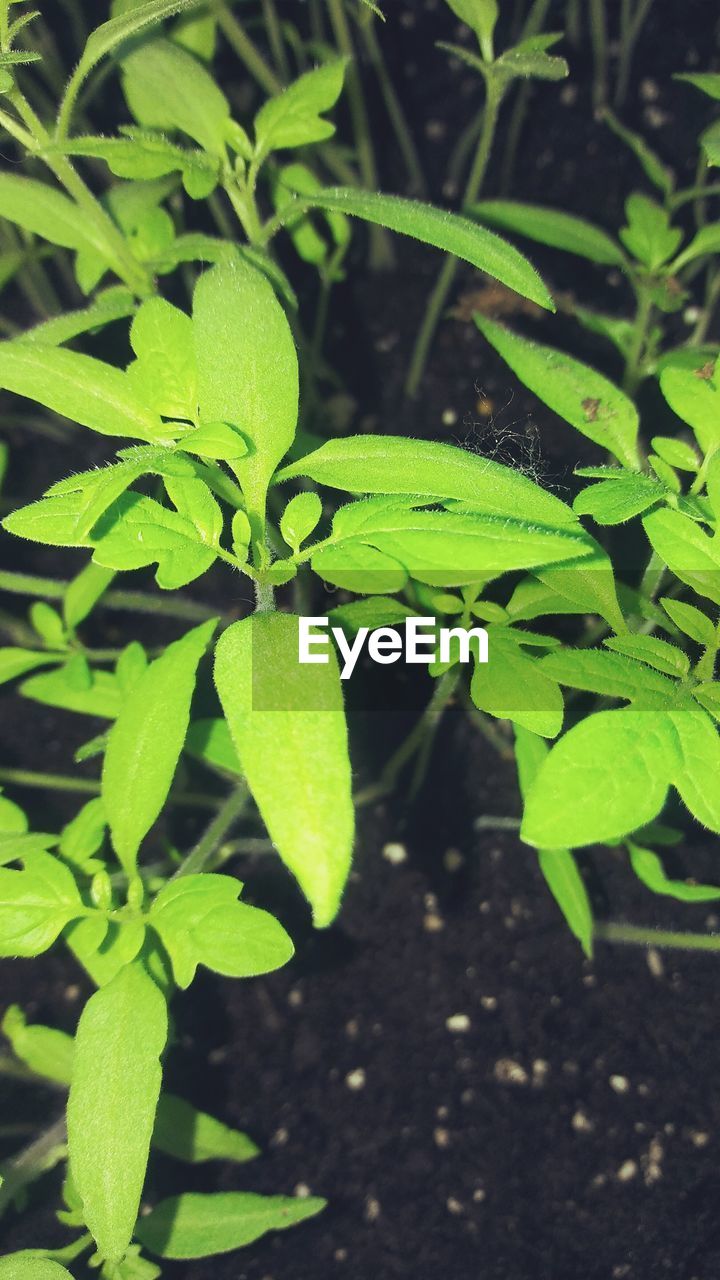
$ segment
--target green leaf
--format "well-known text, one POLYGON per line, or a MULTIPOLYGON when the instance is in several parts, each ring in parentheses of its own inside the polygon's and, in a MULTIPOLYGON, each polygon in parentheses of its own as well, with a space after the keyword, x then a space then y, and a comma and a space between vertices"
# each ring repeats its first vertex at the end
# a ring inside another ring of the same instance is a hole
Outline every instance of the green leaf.
POLYGON ((121 694, 114 676, 108 672, 97 670, 91 672, 89 684, 83 687, 73 677, 73 669, 66 664, 55 671, 34 676, 23 682, 20 691, 22 696, 45 705, 80 714, 112 719, 117 716, 121 705, 121 694))
POLYGON ((235 461, 246 456, 249 451, 247 443, 236 429, 228 424, 220 422, 208 424, 197 428, 181 438, 178 447, 184 452, 203 458, 226 461, 235 461))
POLYGON ((690 663, 688 656, 676 646, 654 636, 644 635, 625 635, 606 639, 602 642, 610 649, 645 663, 662 673, 675 677, 682 678, 689 673, 690 663))
POLYGON ((259 1149, 246 1134, 229 1127, 214 1117, 196 1109, 180 1097, 170 1093, 163 1093, 158 1105, 152 1141, 154 1147, 175 1158, 194 1164, 219 1159, 243 1164, 259 1155, 259 1149))
POLYGON ((680 512, 666 508, 650 512, 643 522, 648 539, 659 557, 681 581, 715 603, 720 605, 720 541, 704 533, 697 523, 680 512))
POLYGON ((165 18, 195 7, 199 0, 150 0, 103 23, 90 34, 79 62, 67 85, 58 119, 58 131, 61 137, 65 135, 77 97, 84 81, 96 65, 105 57, 144 28, 157 24, 165 18))
POLYGON ((82 623, 105 593, 114 579, 115 573, 90 561, 68 585, 63 598, 63 615, 65 623, 70 629, 74 629, 82 623))
POLYGON ((651 441, 651 445, 657 454, 670 466, 696 473, 699 467, 699 462, 696 451, 684 441, 670 437, 656 436, 651 441))
POLYGON ((0 648, 0 684, 6 683, 38 667, 59 661, 61 655, 43 653, 19 648, 0 648))
POLYGON ((251 454, 232 465, 247 500, 248 512, 262 522, 269 479, 292 442, 297 424, 298 400, 298 378, 297 355, 287 319, 267 280, 260 273, 239 259, 213 268, 200 278, 194 294, 193 322, 199 377, 199 398, 201 422, 225 422, 240 430, 252 444, 251 454))
POLYGON ((62 937, 97 987, 105 987, 124 969, 137 958, 145 942, 146 932, 144 924, 139 920, 121 923, 109 922, 101 916, 87 918, 70 926, 62 937))
POLYGON ((660 601, 666 612, 678 628, 695 641, 703 646, 714 645, 716 638, 716 627, 710 618, 694 605, 667 597, 662 597, 660 601))
POLYGON ((65 1033, 55 1029, 37 1024, 28 1025, 22 1009, 17 1005, 11 1005, 2 1019, 2 1031, 10 1042, 14 1055, 35 1074, 68 1087, 71 1081, 74 1046, 73 1038, 65 1033))
POLYGON ((716 121, 708 128, 704 131, 699 140, 705 154, 708 166, 716 166, 720 165, 720 122, 716 121))
POLYGON ((70 1273, 60 1264, 43 1258, 29 1257, 20 1253, 7 1255, 0 1259, 0 1280, 72 1280, 70 1273))
POLYGON ((198 759, 214 768, 233 775, 241 775, 242 771, 237 753, 235 749, 227 722, 221 718, 195 720, 189 727, 184 750, 194 758, 198 759))
POLYGON ((336 188, 322 191, 307 198, 307 207, 317 207, 359 218, 433 246, 466 261, 547 310, 556 310, 551 296, 533 266, 519 251, 495 234, 464 217, 430 205, 396 196, 347 188, 336 188))
POLYGON ((720 445, 720 395, 715 374, 715 361, 705 361, 691 353, 684 353, 683 363, 668 364, 660 372, 660 385, 663 396, 675 413, 692 428, 704 453, 709 452, 720 445))
POLYGON ((635 471, 638 464, 636 443, 639 424, 637 410, 630 399, 602 375, 584 364, 552 348, 531 341, 476 313, 474 317, 475 323, 487 340, 506 361, 528 389, 581 433, 614 454, 623 465, 635 471))
POLYGON ((632 869, 640 880, 654 893, 685 902, 705 902, 720 900, 720 888, 670 879, 665 872, 660 858, 656 853, 629 841, 628 848, 632 869))
POLYGON ((695 700, 718 721, 720 721, 720 682, 712 681, 706 681, 695 685, 692 689, 692 695, 695 700))
POLYGON ((674 697, 675 685, 661 674, 644 666, 622 654, 596 649, 567 649, 563 648, 546 655, 542 660, 542 669, 561 684, 607 697, 623 699, 646 708, 667 706, 674 697))
POLYGON ((278 852, 299 883, 312 908, 317 927, 329 925, 337 913, 349 869, 354 835, 354 818, 345 716, 338 667, 334 651, 329 652, 327 665, 300 666, 298 659, 298 619, 290 614, 255 614, 224 631, 216 650, 215 677, 221 701, 247 782, 278 852))
POLYGON ((243 885, 230 876, 203 874, 183 876, 169 882, 159 893, 153 904, 149 919, 160 937, 172 963, 175 982, 184 989, 192 983, 199 963, 227 977, 241 978, 257 976, 279 969, 290 960, 294 952, 291 940, 277 920, 266 912, 236 900, 243 885))
POLYGON ((716 100, 720 100, 720 73, 704 72, 699 73, 677 73, 673 75, 673 79, 679 81, 688 83, 695 87, 708 96, 716 100))
POLYGON ((95 797, 86 803, 62 830, 59 846, 59 850, 63 858, 70 863, 88 872, 93 872, 100 869, 102 864, 93 858, 104 842, 107 823, 102 797, 95 797))
POLYGON ((451 445, 399 436, 378 436, 358 435, 331 440, 282 471, 278 478, 282 480, 305 475, 320 484, 354 493, 422 495, 429 498, 465 501, 476 511, 492 515, 516 517, 520 513, 529 520, 556 527, 577 524, 576 518, 568 506, 515 469, 451 445))
POLYGON ((561 37, 555 33, 528 37, 513 47, 505 51, 493 64, 493 73, 506 82, 518 77, 555 81, 565 78, 569 73, 568 63, 561 57, 548 55, 546 49, 557 42, 561 37))
POLYGON ((185 585, 206 572, 216 560, 215 549, 206 544, 192 521, 175 511, 171 511, 154 500, 135 493, 126 493, 109 509, 96 526, 93 537, 95 563, 116 570, 131 570, 157 563, 156 581, 163 589, 172 590, 185 585))
POLYGON ((187 730, 198 665, 218 624, 212 620, 202 624, 171 645, 147 669, 125 700, 109 736, 102 773, 102 794, 116 853, 128 874, 134 873, 139 845, 160 813, 170 788, 187 730))
POLYGON ((705 711, 681 709, 668 714, 674 730, 680 758, 680 766, 674 770, 671 779, 686 806, 699 822, 714 832, 720 832, 720 790, 715 783, 720 774, 720 738, 716 727, 705 711))
POLYGON ((498 0, 446 0, 449 6, 459 19, 471 28, 476 34, 481 44, 492 40, 492 36, 499 16, 499 5, 498 0))
POLYGON ((130 333, 130 341, 137 360, 129 366, 127 374, 130 385, 139 399, 156 413, 165 417, 194 421, 197 414, 197 373, 193 341, 192 322, 186 314, 163 299, 156 296, 144 302, 134 318, 130 333))
POLYGON ((29 398, 59 414, 104 435, 136 438, 156 442, 166 439, 168 434, 159 417, 136 397, 127 376, 121 371, 92 357, 62 348, 49 348, 42 345, 18 341, 0 343, 0 384, 4 389, 29 398))
POLYGON ((532 240, 582 257, 599 264, 622 265, 625 260, 621 248, 608 234, 588 221, 562 211, 541 206, 505 200, 491 200, 477 203, 469 207, 466 212, 480 221, 500 230, 525 236, 532 240))
POLYGON ((70 921, 84 914, 84 907, 72 874, 62 862, 45 852, 35 851, 24 856, 24 870, 0 869, 0 956, 32 957, 48 949, 70 921))
POLYGON ((83 1216, 103 1258, 110 1262, 120 1262, 132 1238, 138 1213, 161 1082, 160 1056, 166 1045, 168 1027, 166 1002, 161 992, 138 962, 123 968, 113 980, 90 998, 81 1016, 76 1036, 72 1082, 68 1102, 68 1143, 71 1178, 83 1204, 83 1216))
POLYGON ((294 496, 285 508, 280 520, 280 531, 286 543, 291 547, 293 551, 297 552, 302 544, 313 532, 322 516, 322 502, 315 492, 303 492, 294 496))
POLYGON ((624 472, 623 478, 601 481, 584 489, 575 500, 573 509, 577 515, 589 515, 600 525, 614 525, 622 523, 645 511, 665 498, 666 491, 664 487, 651 477, 636 473, 624 472))
POLYGON ((192 1193, 163 1201, 138 1223, 137 1235, 145 1247, 163 1258, 190 1259, 228 1252, 252 1243, 270 1231, 286 1229, 314 1216, 325 1207, 326 1202, 318 1197, 294 1198, 278 1196, 265 1196, 243 1192, 224 1192, 207 1195, 192 1193))
POLYGON ((554 745, 530 790, 526 804, 521 834, 524 840, 541 848, 574 847, 619 839, 656 818, 664 805, 675 751, 674 738, 666 718, 658 713, 623 709, 596 713, 578 723, 554 745))
POLYGON ((153 128, 179 130, 191 137, 206 151, 221 158, 225 156, 225 140, 230 111, 228 101, 210 74, 192 54, 174 42, 162 37, 136 45, 123 59, 123 87, 128 106, 139 124, 153 128))
POLYGON ((720 251, 720 222, 714 222, 701 227, 691 241, 675 260, 673 264, 673 271, 677 272, 690 262, 701 256, 716 254, 720 251))
POLYGON ((321 117, 332 108, 341 94, 348 59, 343 57, 334 60, 304 74, 275 97, 268 99, 260 109, 254 121, 256 163, 261 162, 273 151, 301 146, 323 141, 335 134, 335 126, 321 117))
POLYGON ((51 243, 77 251, 91 246, 102 253, 104 241, 97 242, 85 216, 70 199, 58 190, 34 179, 10 173, 1 173, 0 178, 0 216, 51 243))
POLYGON ((554 737, 561 731, 564 712, 563 698, 557 683, 546 675, 537 659, 529 657, 507 634, 503 635, 499 628, 493 628, 490 637, 490 661, 486 664, 475 664, 473 672, 470 691, 473 702, 480 710, 497 718, 508 719, 528 730, 544 737, 554 737))
POLYGON ((539 866, 545 880, 574 936, 578 939, 586 956, 592 959, 593 951, 593 915, 587 890, 573 855, 568 849, 539 849, 538 854, 539 866))
POLYGON ((672 257, 682 240, 682 230, 670 226, 670 215, 666 209, 644 195, 632 194, 625 203, 625 212, 629 225, 620 229, 619 235, 627 250, 651 271, 657 270, 672 257))
POLYGON ((364 592, 382 592, 402 586, 403 578, 399 566, 418 581, 434 586, 448 587, 493 579, 506 571, 563 562, 588 554, 593 550, 577 528, 549 528, 516 519, 452 511, 425 511, 402 505, 398 500, 376 497, 345 505, 336 512, 328 544, 322 544, 311 560, 314 571, 333 584, 364 592), (397 581, 395 587, 386 585, 386 576, 393 567, 397 581))

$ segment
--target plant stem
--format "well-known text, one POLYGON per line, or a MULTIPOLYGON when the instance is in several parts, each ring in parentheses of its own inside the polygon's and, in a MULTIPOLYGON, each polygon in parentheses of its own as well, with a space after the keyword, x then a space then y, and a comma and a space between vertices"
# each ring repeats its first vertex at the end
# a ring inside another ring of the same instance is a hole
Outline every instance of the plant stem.
MULTIPOLYGON (((327 0, 330 19, 337 45, 340 51, 349 61, 346 78, 348 99, 353 125, 355 144, 362 183, 370 192, 377 192, 379 184, 377 168, 367 110, 350 31, 342 0, 327 0)), ((393 267, 394 254, 390 237, 385 229, 373 224, 370 228, 370 267, 377 270, 393 267)))
POLYGON ((2 1168, 3 1182, 0 1188, 0 1214, 4 1211, 24 1188, 32 1184, 44 1173, 54 1168, 66 1156, 66 1125, 64 1116, 55 1122, 33 1142, 3 1164, 2 1168))
MULTIPOLYGON (((50 790, 96 796, 101 792, 100 782, 64 775, 44 773, 12 768, 0 768, 0 783, 34 789, 50 790)), ((210 796, 190 792, 168 798, 168 804, 182 808, 217 809, 218 803, 216 799, 210 796)))
MULTIPOLYGON (((523 81, 519 88, 508 127, 500 176, 500 191, 504 194, 510 189, 519 142, 533 88, 532 81, 523 81)), ((538 35, 545 24, 551 0, 534 0, 521 31, 520 39, 526 39, 538 35)))
POLYGON ((411 194, 421 195, 425 192, 426 186, 417 150, 404 112, 388 71, 376 33, 373 15, 361 22, 359 28, 361 40, 365 46, 369 61, 378 79, 386 110, 394 131, 406 167, 411 194))
POLYGON ((631 0, 622 0, 621 19, 620 56, 614 100, 615 109, 620 108, 624 103, 630 79, 632 59, 635 46, 641 30, 648 16, 653 0, 639 0, 633 13, 631 0))
POLYGON ((429 734, 431 742, 447 706, 454 694, 460 677, 460 672, 455 667, 447 672, 438 680, 431 699, 422 715, 408 736, 388 762, 383 770, 380 781, 381 792, 390 790, 394 787, 401 772, 408 763, 421 749, 429 734))
POLYGON ((651 929, 619 923, 595 923, 593 931, 594 938, 599 941, 664 948, 674 948, 691 951, 720 952, 720 935, 706 935, 687 932, 679 932, 651 929))
POLYGON ((634 324, 631 346, 627 356, 622 382, 622 387, 625 392, 632 396, 643 377, 642 363, 649 330, 653 314, 653 303, 649 288, 641 283, 638 287, 638 302, 634 324))
POLYGON ((217 851, 235 822, 247 808, 250 798, 248 789, 244 782, 239 784, 227 797, 200 839, 181 864, 171 879, 176 879, 187 875, 201 872, 217 851))
MULTIPOLYGON (((132 254, 124 237, 73 167, 66 156, 48 151, 51 140, 44 126, 20 91, 16 88, 6 96, 17 112, 33 139, 28 149, 39 154, 42 160, 70 195, 100 236, 108 262, 121 280, 139 296, 144 297, 153 293, 153 283, 147 270, 132 254)), ((3 122, 8 127, 7 118, 3 122)))
MULTIPOLYGON (((423 322, 416 341, 406 382, 406 394, 412 397, 416 394, 426 365, 429 349, 459 265, 457 259, 447 255, 427 305, 423 322)), ((486 172, 492 149, 504 89, 491 76, 487 83, 487 91, 479 144, 463 200, 464 206, 473 203, 478 197, 486 172)))
POLYGON ((290 72, 285 52, 282 30, 274 0, 261 0, 264 21, 270 45, 278 72, 283 81, 287 83, 290 78, 290 72))
POLYGON ((210 8, 227 40, 254 79, 271 96, 282 92, 283 84, 246 33, 244 29, 222 0, 211 0, 210 8))
MULTIPOLYGON (((201 622, 217 616, 217 611, 203 604, 174 593, 168 599, 137 591, 108 591, 97 604, 97 608, 159 615, 180 620, 201 622)), ((70 583, 61 581, 0 570, 0 591, 54 600, 62 599, 70 583)))
POLYGON ((593 90, 593 105, 596 115, 600 114, 607 103, 607 82, 608 60, 607 33, 605 5, 605 0, 589 0, 589 13, 594 65, 593 90))

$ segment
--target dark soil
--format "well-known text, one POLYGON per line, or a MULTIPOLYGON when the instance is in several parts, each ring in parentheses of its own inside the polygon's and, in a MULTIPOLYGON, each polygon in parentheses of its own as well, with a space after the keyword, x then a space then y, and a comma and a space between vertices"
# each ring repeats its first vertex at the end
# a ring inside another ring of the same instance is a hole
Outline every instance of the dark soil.
MULTIPOLYGON (((511 834, 474 830, 477 816, 520 812, 513 771, 453 708, 440 732, 424 791, 408 817, 402 797, 362 812, 356 863, 339 923, 325 934, 312 934, 304 908, 275 860, 259 859, 239 869, 252 899, 279 912, 297 943, 296 960, 268 979, 234 984, 205 976, 175 1005, 177 1042, 167 1064, 170 1087, 253 1135, 264 1154, 249 1166, 187 1170, 160 1159, 152 1164, 148 1202, 177 1190, 232 1188, 288 1193, 301 1187, 329 1198, 328 1210, 313 1222, 222 1260, 164 1267, 170 1280, 367 1280, 371 1277, 476 1280, 713 1280, 720 1270, 718 1143, 720 1139, 720 1046, 716 1033, 716 959, 600 945, 594 963, 584 961, 542 882, 533 854, 511 834)), ((598 453, 521 389, 467 321, 447 321, 440 331, 420 397, 409 404, 400 391, 419 315, 438 266, 437 255, 401 244, 393 278, 353 275, 335 299, 331 352, 356 401, 355 427, 450 439, 523 466, 567 493, 575 464, 599 460, 598 453)), ((514 195, 584 214, 611 229, 619 224, 624 196, 645 186, 636 163, 591 115, 589 51, 582 47, 571 59, 571 81, 535 89, 515 169, 514 195)), ((636 83, 623 114, 690 183, 695 168, 695 136, 709 116, 703 100, 669 78, 674 71, 718 65, 716 17, 706 0, 656 0, 636 56, 636 83)), ((431 199, 449 201, 441 183, 449 147, 480 99, 470 71, 449 66, 432 41, 456 38, 443 4, 389 5, 384 46, 427 164, 431 199)), ((707 909, 665 904, 642 891, 617 852, 597 849, 582 857, 598 916, 672 928, 718 927, 707 909)), ((61 771, 93 727, 5 694, 0 739, 4 764, 61 771)), ((71 962, 60 955, 2 969, 2 1005, 18 999, 32 1016, 72 1030, 86 986, 71 962)), ((628 300, 612 274, 536 249, 532 255, 552 288, 620 313, 628 300)), ((29 496, 68 470, 88 464, 85 434, 68 448, 14 446, 9 491, 29 496)), ((358 712, 353 728, 362 781, 370 779, 403 729, 407 713, 358 712)), ((5 1250, 63 1238, 50 1216, 39 1210, 8 1221, 5 1250)), ((16 1086, 8 1094, 12 1118, 52 1118, 57 1100, 16 1086)), ((552 336, 614 373, 613 355, 560 320, 552 336)), ((699 841, 677 853, 680 873, 713 878, 715 850, 699 841)), ((61 574, 74 562, 60 553, 54 561, 24 550, 26 567, 61 574)), ((382 158, 384 188, 399 189, 398 159, 390 145, 382 158)), ((43 824, 68 816, 68 801, 52 795, 42 809, 43 824)), ((483 284, 469 269, 460 273, 455 298, 483 284)), ((521 313, 516 322, 547 335, 547 322, 521 313)), ((132 623, 115 619, 103 643, 113 643, 132 623)), ((204 590, 226 603, 222 575, 204 590)), ((498 170, 491 168, 486 194, 497 194, 498 170)))

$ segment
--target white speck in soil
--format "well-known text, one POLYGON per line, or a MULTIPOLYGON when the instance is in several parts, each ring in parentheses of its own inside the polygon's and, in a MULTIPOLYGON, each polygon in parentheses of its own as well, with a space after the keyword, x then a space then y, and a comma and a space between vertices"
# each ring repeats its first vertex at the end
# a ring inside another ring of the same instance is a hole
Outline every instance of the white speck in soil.
POLYGON ((346 1086, 352 1091, 360 1091, 365 1087, 366 1081, 366 1075, 365 1070, 361 1068, 357 1068, 346 1075, 345 1080, 346 1086))
POLYGON ((444 426, 451 427, 455 425, 458 419, 458 413, 452 408, 447 408, 443 411, 441 421, 444 426))
POLYGON ((394 866, 400 865, 407 861, 408 856, 406 847, 403 844, 395 842, 390 842, 383 847, 382 854, 384 859, 394 866))
POLYGON ((443 864, 446 871, 451 874, 458 872, 465 865, 465 860, 463 856, 457 849, 451 848, 446 851, 443 857, 443 864))
POLYGON ((269 1144, 270 1147, 275 1149, 283 1147, 286 1145, 289 1139, 289 1132, 287 1128, 279 1127, 273 1134, 270 1139, 269 1144))
POLYGON ((661 979, 665 974, 664 963, 661 954, 655 947, 649 947, 646 953, 646 960, 649 971, 654 978, 661 979))
POLYGON ((300 1199, 305 1199, 310 1197, 312 1193, 310 1187, 304 1183, 298 1183, 294 1190, 294 1195, 300 1199))
POLYGON ((355 1018, 351 1018, 345 1025, 345 1034, 350 1039, 355 1039, 359 1036, 360 1028, 359 1020, 355 1018))
POLYGON ((348 1255, 348 1249, 340 1247, 334 1251, 334 1260, 338 1262, 343 1262, 347 1261, 348 1255))
POLYGON ((449 1016, 446 1020, 446 1027, 450 1032, 460 1034, 467 1033, 471 1028, 471 1020, 467 1014, 459 1013, 449 1016))
POLYGON ((207 1060, 210 1065, 219 1065, 225 1062, 228 1057, 228 1050, 222 1047, 212 1050, 208 1055, 207 1060))
POLYGON ((616 1174, 617 1180, 624 1183, 632 1181, 636 1177, 639 1171, 636 1160, 628 1159, 621 1165, 616 1174))
POLYGON ((300 988, 296 987, 293 987, 288 994, 287 1000, 289 1005, 293 1008, 298 1008, 302 1006, 303 1002, 303 994, 300 988))
POLYGON ((685 324, 690 325, 695 325, 700 317, 701 309, 695 305, 691 305, 684 309, 682 317, 685 324))
POLYGON ((480 1002, 483 1009, 489 1012, 494 1012, 498 1006, 498 1002, 496 996, 481 996, 480 1002))
POLYGON ((487 1193, 483 1187, 476 1187, 473 1193, 472 1199, 476 1203, 481 1203, 485 1201, 487 1193))
POLYGON ((687 1135, 693 1145, 697 1149, 701 1149, 707 1146, 710 1140, 710 1134, 704 1131, 690 1130, 687 1135))
POLYGON ((652 1186, 662 1178, 662 1162, 664 1155, 664 1148, 661 1141, 656 1137, 651 1140, 646 1154, 641 1159, 644 1181, 647 1186, 652 1186))
POLYGON ((640 88, 640 95, 643 101, 648 102, 653 102, 657 100, 659 96, 659 88, 656 81, 649 78, 645 78, 641 81, 640 88))
POLYGON ((444 919, 435 912, 428 912, 424 917, 423 922, 423 926, 426 932, 433 933, 441 932, 445 926, 444 919))
POLYGON ((66 1000, 71 1001, 77 1000, 80 994, 80 987, 75 984, 69 984, 64 991, 64 996, 66 1000))
POLYGON ((461 1104, 465 1106, 471 1106, 475 1099, 475 1091, 472 1089, 467 1089, 462 1091, 460 1098, 461 1104))
POLYGON ((609 1083, 611 1088, 620 1095, 625 1094, 630 1090, 630 1081, 624 1076, 615 1074, 609 1077, 609 1083))
POLYGON ((573 106, 577 100, 578 93, 578 89, 576 85, 568 82, 563 88, 560 93, 560 102, 565 106, 573 106))
POLYGON ((489 901, 485 900, 479 904, 479 910, 481 914, 489 914, 491 910, 491 904, 489 901))
POLYGON ((464 1212, 464 1208, 461 1202, 451 1195, 446 1202, 448 1211, 454 1216, 461 1216, 464 1212))
POLYGON ((451 1139, 449 1131, 445 1128, 441 1127, 436 1127, 433 1132, 433 1139, 436 1146, 440 1149, 447 1149, 451 1143, 451 1139))
POLYGON ((653 105, 648 105, 643 112, 643 117, 648 126, 654 129, 658 129, 664 127, 670 120, 668 113, 653 105))
POLYGON ((582 1108, 578 1108, 573 1115, 571 1122, 573 1130, 578 1133, 591 1133, 594 1129, 594 1123, 592 1120, 582 1108))
POLYGON ((534 1087, 539 1088, 544 1086, 550 1069, 549 1064, 545 1059, 535 1059, 532 1065, 532 1082, 534 1087))
POLYGON ((440 141, 446 136, 447 126, 444 121, 432 119, 427 122, 425 126, 425 135, 431 141, 440 141))
POLYGON ((377 1221, 381 1215, 381 1206, 379 1201, 373 1196, 368 1196, 365 1201, 364 1210, 364 1218, 369 1224, 377 1221))
POLYGON ((529 1083, 529 1078, 527 1073, 520 1063, 510 1058, 502 1058, 497 1060, 494 1066, 494 1075, 496 1080, 501 1084, 518 1086, 525 1086, 529 1083))

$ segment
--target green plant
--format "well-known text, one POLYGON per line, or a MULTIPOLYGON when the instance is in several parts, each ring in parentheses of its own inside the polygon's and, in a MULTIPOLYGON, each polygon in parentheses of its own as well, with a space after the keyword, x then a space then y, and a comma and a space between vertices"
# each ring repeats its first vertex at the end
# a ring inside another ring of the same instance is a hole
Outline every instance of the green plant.
POLYGON ((76 760, 100 763, 99 778, 0 770, 3 784, 59 788, 90 797, 61 831, 33 831, 15 801, 0 796, 0 953, 20 957, 39 955, 62 939, 95 985, 72 1039, 11 1009, 3 1026, 13 1051, 5 1070, 68 1088, 67 1113, 6 1165, 0 1208, 19 1203, 27 1186, 68 1157, 61 1219, 74 1236, 63 1250, 34 1250, 1 1263, 34 1280, 52 1277, 88 1254, 107 1280, 150 1280, 160 1269, 145 1256, 187 1258, 233 1249, 318 1212, 324 1202, 232 1193, 178 1196, 137 1217, 151 1145, 184 1159, 246 1159, 257 1153, 250 1140, 161 1090, 161 1065, 171 1040, 170 999, 191 984, 198 964, 229 977, 251 977, 287 963, 293 943, 273 916, 238 899, 242 886, 224 865, 244 844, 228 837, 241 821, 250 844, 258 839, 255 811, 310 902, 318 928, 330 924, 338 909, 352 851, 354 820, 346 723, 337 661, 305 670, 297 662, 297 616, 275 609, 275 592, 287 584, 300 604, 328 582, 368 597, 332 611, 346 629, 424 609, 423 583, 463 587, 468 618, 480 584, 504 571, 594 554, 566 507, 508 469, 444 447, 391 438, 357 437, 316 448, 298 427, 300 372, 312 389, 319 342, 307 347, 292 286, 274 256, 275 238, 286 229, 300 257, 317 265, 324 288, 334 279, 347 248, 349 215, 458 254, 549 308, 550 296, 529 262, 502 239, 462 218, 399 197, 322 186, 314 166, 285 161, 285 152, 321 145, 334 131, 325 118, 341 91, 346 63, 333 57, 263 103, 246 131, 204 63, 226 6, 157 34, 157 23, 195 10, 192 0, 115 4, 113 17, 90 34, 54 117, 33 105, 36 83, 19 75, 15 42, 31 21, 10 23, 10 0, 0 3, 1 124, 21 158, 48 169, 55 183, 11 172, 0 175, 0 216, 28 238, 22 262, 42 266, 40 322, 0 344, 0 386, 60 419, 60 433, 82 427, 123 446, 101 466, 57 480, 44 496, 6 517, 5 530, 45 546, 77 548, 85 562, 69 584, 5 572, 2 587, 36 597, 27 618, 2 620, 12 643, 0 651, 0 680, 20 680, 23 697, 108 724, 78 751, 76 760), (149 652, 136 638, 117 648, 95 649, 86 639, 90 619, 108 606, 195 624, 167 646, 149 652), (109 58, 118 69, 134 122, 109 135, 94 133, 88 117, 109 58), (179 593, 219 563, 227 569, 224 617, 179 593), (210 826, 193 845, 173 831, 173 813, 210 809, 210 826), (116 574, 153 567, 160 593, 117 590, 116 574), (205 200, 223 230, 219 237, 188 227, 187 209, 205 200), (71 345, 94 346, 111 324, 121 329, 117 364, 71 345), (309 481, 357 496, 335 511, 307 486, 309 481), (255 595, 256 613, 237 622, 236 594, 242 580, 255 595), (67 290, 81 304, 58 312, 51 295, 55 277, 67 290), (512 516, 519 504, 534 504, 541 528, 512 516), (486 511, 463 509, 483 485, 489 490, 486 511), (119 179, 96 191, 77 168, 92 174, 119 179), (217 701, 205 673, 213 648, 217 701), (161 295, 165 279, 183 307, 161 295))

